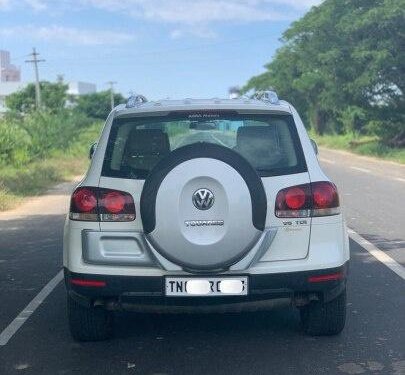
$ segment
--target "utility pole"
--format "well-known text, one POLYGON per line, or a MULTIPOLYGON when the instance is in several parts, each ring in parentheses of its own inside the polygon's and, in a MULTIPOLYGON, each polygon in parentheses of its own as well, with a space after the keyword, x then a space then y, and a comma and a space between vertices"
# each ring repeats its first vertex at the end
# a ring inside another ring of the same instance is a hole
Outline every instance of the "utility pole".
POLYGON ((111 110, 113 109, 115 105, 114 100, 114 85, 118 83, 114 81, 109 81, 105 83, 110 86, 110 96, 111 106, 111 110))
POLYGON ((46 62, 45 61, 44 59, 38 59, 39 53, 37 53, 35 48, 33 48, 33 52, 28 56, 32 56, 32 60, 27 60, 24 62, 28 63, 32 63, 34 67, 35 77, 35 92, 36 108, 38 111, 41 107, 41 98, 40 85, 38 67, 38 63, 42 62, 46 62))

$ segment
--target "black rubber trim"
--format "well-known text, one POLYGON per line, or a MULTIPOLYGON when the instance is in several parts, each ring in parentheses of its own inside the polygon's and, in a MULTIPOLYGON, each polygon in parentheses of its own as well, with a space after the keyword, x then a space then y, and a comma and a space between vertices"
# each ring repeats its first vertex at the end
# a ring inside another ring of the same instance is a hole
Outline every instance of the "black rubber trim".
POLYGON ((160 161, 152 170, 145 182, 141 196, 140 203, 140 209, 144 232, 149 234, 155 229, 156 221, 155 209, 157 193, 163 180, 173 168, 186 161, 197 158, 210 158, 219 160, 229 165, 239 173, 246 183, 251 196, 252 208, 252 220, 254 227, 261 231, 264 230, 267 211, 267 199, 261 179, 255 170, 248 161, 236 152, 228 148, 218 145, 204 142, 200 142, 184 146, 173 151, 165 158, 160 161))
MULTIPOLYGON (((345 289, 349 268, 349 261, 339 267, 326 269, 270 274, 247 274, 242 271, 238 276, 249 276, 249 295, 237 297, 230 296, 209 298, 205 297, 168 297, 164 296, 165 284, 165 276, 123 276, 84 274, 73 273, 64 268, 66 289, 79 303, 85 304, 97 299, 111 300, 115 299, 132 301, 134 303, 142 303, 154 305, 202 305, 267 300, 284 296, 291 297, 298 295, 317 294, 325 303, 337 297, 345 289), (88 280, 102 280, 106 282, 106 287, 96 288, 77 286, 69 283, 70 278, 80 278, 88 280), (314 276, 332 274, 338 272, 343 272, 343 279, 316 283, 310 283, 307 278, 314 276)), ((229 274, 216 274, 209 273, 193 277, 232 276, 229 274)), ((177 275, 178 277, 185 276, 190 277, 190 275, 177 275)))

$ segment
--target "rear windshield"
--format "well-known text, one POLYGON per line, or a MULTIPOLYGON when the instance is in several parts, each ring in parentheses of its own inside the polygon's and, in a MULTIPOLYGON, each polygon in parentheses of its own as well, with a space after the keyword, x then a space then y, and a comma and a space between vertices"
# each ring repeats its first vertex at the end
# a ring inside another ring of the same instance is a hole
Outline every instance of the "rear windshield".
POLYGON ((148 117, 119 118, 114 120, 111 130, 102 171, 102 176, 136 179, 145 179, 156 163, 177 148, 194 143, 203 142, 214 143, 232 149, 246 158, 262 177, 298 173, 306 171, 306 166, 302 150, 292 116, 275 114, 257 115, 242 115, 234 113, 188 113, 177 112, 166 116, 148 117))

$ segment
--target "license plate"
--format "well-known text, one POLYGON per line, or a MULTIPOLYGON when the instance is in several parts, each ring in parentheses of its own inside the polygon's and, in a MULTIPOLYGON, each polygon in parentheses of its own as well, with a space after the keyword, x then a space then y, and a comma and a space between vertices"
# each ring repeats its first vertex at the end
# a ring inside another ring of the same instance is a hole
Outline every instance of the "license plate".
POLYGON ((165 292, 166 296, 186 297, 199 296, 231 296, 248 295, 248 277, 234 276, 236 277, 201 277, 203 278, 195 277, 166 277, 165 282, 165 292))

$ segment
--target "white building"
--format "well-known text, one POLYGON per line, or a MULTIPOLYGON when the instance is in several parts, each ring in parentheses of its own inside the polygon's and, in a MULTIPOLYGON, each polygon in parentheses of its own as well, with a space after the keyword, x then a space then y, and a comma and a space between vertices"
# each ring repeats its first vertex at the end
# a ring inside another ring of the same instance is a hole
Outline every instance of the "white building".
POLYGON ((11 94, 21 90, 25 88, 27 84, 26 83, 18 82, 0 82, 0 114, 5 112, 6 111, 5 100, 7 96, 11 94))
POLYGON ((19 68, 14 65, 10 63, 10 51, 0 50, 0 82, 20 82, 21 80, 21 73, 19 68))
MULTIPOLYGON (((13 93, 14 93, 23 89, 27 86, 28 83, 16 82, 11 81, 1 82, 0 80, 0 115, 6 111, 6 107, 5 103, 6 97, 13 93)), ((81 82, 68 82, 68 89, 67 93, 73 95, 83 95, 97 92, 96 91, 96 85, 91 83, 81 82)))
POLYGON ((96 85, 92 83, 84 82, 76 81, 78 82, 69 82, 68 85, 68 89, 67 93, 71 95, 82 95, 91 94, 96 92, 96 85))

